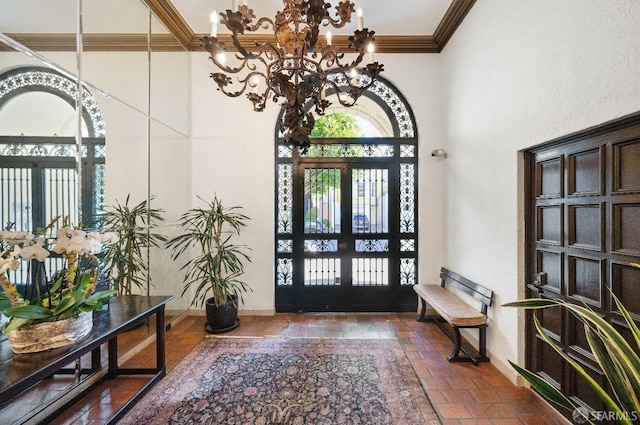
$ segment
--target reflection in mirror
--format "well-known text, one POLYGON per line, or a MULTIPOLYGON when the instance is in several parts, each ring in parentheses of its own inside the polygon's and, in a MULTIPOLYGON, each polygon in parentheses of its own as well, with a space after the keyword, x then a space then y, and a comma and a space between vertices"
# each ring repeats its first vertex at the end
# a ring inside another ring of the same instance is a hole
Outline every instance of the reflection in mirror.
MULTIPOLYGON (((83 81, 107 94, 140 114, 147 115, 149 108, 149 50, 150 12, 142 2, 135 0, 82 0, 83 40, 83 50, 81 60, 81 74, 83 81), (108 19, 108 17, 118 17, 118 19, 108 19)), ((127 121, 113 121, 113 125, 124 125, 127 121)))
MULTIPOLYGON (((152 206, 163 210, 166 218, 163 234, 168 238, 174 237, 177 232, 175 224, 179 216, 188 209, 189 195, 187 191, 189 171, 189 154, 188 143, 190 77, 188 52, 184 50, 157 18, 151 17, 150 85, 150 133, 149 190, 153 197, 152 206)), ((178 263, 172 261, 168 251, 163 249, 152 249, 150 260, 154 294, 175 294, 176 298, 167 305, 168 315, 174 316, 189 309, 188 300, 180 298, 181 286, 176 284, 183 278, 178 263)))
MULTIPOLYGON (((190 78, 188 53, 152 15, 142 2, 135 0, 115 0, 107 2, 96 0, 65 1, 7 0, 0 18, 0 42, 0 73, 21 67, 43 67, 59 71, 73 80, 80 74, 88 96, 96 101, 91 111, 100 111, 103 121, 97 134, 93 119, 80 119, 74 105, 49 93, 26 91, 0 107, 0 136, 4 137, 35 136, 56 137, 71 147, 78 138, 82 141, 83 160, 75 165, 81 171, 83 179, 71 178, 70 186, 84 187, 71 196, 76 198, 65 207, 66 211, 84 209, 83 220, 90 221, 107 208, 130 197, 131 205, 147 200, 153 208, 166 210, 167 223, 172 223, 187 207, 187 197, 184 190, 188 174, 186 146, 189 122, 189 92, 190 78), (83 40, 82 52, 76 53, 76 40, 83 40), (78 27, 84 28, 81 36, 75 33, 78 27), (117 20, 104 18, 109 16, 119 16, 117 20), (37 129, 26 126, 36 123, 37 129)), ((166 307, 176 316, 187 309, 174 287, 179 275, 177 265, 167 260, 162 249, 152 249, 147 255, 152 281, 151 294, 176 295, 176 300, 166 307)), ((176 230, 168 224, 161 230, 169 236, 176 230)), ((0 158, 17 162, 15 157, 8 159, 0 146, 0 158)), ((33 219, 23 219, 24 226, 33 226, 33 219)), ((73 152, 66 160, 75 161, 73 152)))
MULTIPOLYGON (((3 88, 0 98, 0 121, 2 177, 3 195, 1 199, 0 220, 4 223, 14 223, 21 226, 20 230, 32 232, 37 228, 45 228, 56 216, 68 217, 70 223, 79 224, 86 212, 80 215, 80 201, 83 188, 79 174, 77 137, 78 129, 88 136, 102 136, 103 120, 95 103, 90 97, 85 97, 79 126, 75 109, 77 82, 52 69, 44 67, 21 66, 0 74, 0 84, 3 88), (26 179, 18 179, 19 184, 11 184, 17 172, 26 179), (17 204, 26 205, 21 209, 16 208, 17 204), (26 164, 21 168, 20 161, 26 164)), ((86 158, 86 150, 81 151, 86 158)))

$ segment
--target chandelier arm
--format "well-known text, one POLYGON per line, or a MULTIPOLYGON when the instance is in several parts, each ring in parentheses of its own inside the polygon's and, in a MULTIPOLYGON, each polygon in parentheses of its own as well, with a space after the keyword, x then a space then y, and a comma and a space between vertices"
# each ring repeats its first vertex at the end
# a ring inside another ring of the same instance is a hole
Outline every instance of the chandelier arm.
POLYGON ((327 12, 327 14, 324 19, 327 22, 323 22, 323 26, 327 26, 330 25, 335 28, 343 28, 346 24, 351 22, 351 16, 355 11, 355 4, 349 1, 341 1, 335 6, 336 12, 336 19, 332 18, 327 12))
POLYGON ((223 92, 226 96, 231 97, 238 97, 243 94, 246 88, 246 82, 243 86, 240 91, 226 91, 225 86, 218 83, 218 89, 223 92))
POLYGON ((336 55, 335 61, 336 69, 345 70, 343 69, 351 70, 357 68, 358 65, 362 62, 364 55, 364 53, 360 53, 351 63, 347 64, 341 63, 340 61, 343 57, 343 55, 337 56, 336 55))
POLYGON ((318 62, 320 65, 324 62, 327 68, 331 68, 336 64, 340 67, 338 60, 343 58, 345 54, 337 53, 337 49, 335 50, 323 50, 322 55, 318 62))
POLYGON ((257 21, 255 25, 250 25, 248 24, 245 29, 251 32, 254 32, 259 29, 264 29, 275 28, 274 22, 270 18, 264 17, 262 17, 257 21))
POLYGON ((238 59, 246 61, 255 59, 259 56, 245 49, 240 42, 237 33, 233 33, 231 39, 232 37, 232 42, 237 51, 236 56, 238 59))
POLYGON ((359 97, 361 93, 357 93, 352 85, 348 83, 349 79, 347 77, 346 79, 348 86, 342 86, 337 83, 333 80, 327 80, 328 84, 333 87, 335 93, 339 103, 343 106, 348 107, 354 106, 359 97), (342 95, 340 94, 346 93, 342 89, 342 87, 348 87, 350 88, 348 92, 346 92, 347 96, 342 95), (348 100, 351 99, 351 101, 348 100))
MULTIPOLYGON (((282 54, 281 50, 276 47, 273 43, 267 42, 260 44, 256 42, 256 45, 265 56, 267 60, 271 61, 275 61, 277 56, 277 60, 281 62, 282 60, 282 54)), ((261 60, 265 65, 267 65, 266 61, 260 54, 258 60, 261 60)))
POLYGON ((221 70, 228 73, 232 73, 235 74, 241 71, 246 67, 247 63, 247 59, 244 59, 238 58, 242 61, 239 67, 230 67, 226 65, 225 65, 216 58, 216 55, 212 55, 211 57, 210 55, 210 60, 221 70))

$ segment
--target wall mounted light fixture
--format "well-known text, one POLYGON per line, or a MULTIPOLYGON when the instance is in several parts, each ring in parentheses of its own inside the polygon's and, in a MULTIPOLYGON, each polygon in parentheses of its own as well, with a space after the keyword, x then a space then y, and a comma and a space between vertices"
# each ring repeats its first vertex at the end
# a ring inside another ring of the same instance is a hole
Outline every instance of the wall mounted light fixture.
POLYGON ((439 148, 441 149, 436 149, 431 152, 431 156, 434 157, 443 158, 447 158, 447 152, 443 149, 439 148))

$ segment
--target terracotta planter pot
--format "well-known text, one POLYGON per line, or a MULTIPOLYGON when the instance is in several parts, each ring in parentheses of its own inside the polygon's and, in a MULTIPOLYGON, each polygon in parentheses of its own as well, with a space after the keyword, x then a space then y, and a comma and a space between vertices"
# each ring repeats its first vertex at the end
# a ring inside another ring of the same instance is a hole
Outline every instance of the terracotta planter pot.
POLYGON ((235 296, 227 301, 226 305, 222 306, 216 306, 212 297, 206 301, 206 312, 207 322, 205 326, 207 332, 216 334, 230 331, 238 327, 239 323, 237 301, 235 296))

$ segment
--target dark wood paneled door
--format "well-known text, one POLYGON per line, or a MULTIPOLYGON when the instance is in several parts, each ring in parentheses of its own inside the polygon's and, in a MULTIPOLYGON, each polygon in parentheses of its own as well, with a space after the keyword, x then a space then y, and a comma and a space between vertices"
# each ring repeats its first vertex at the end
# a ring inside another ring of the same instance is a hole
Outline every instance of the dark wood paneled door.
MULTIPOLYGON (((632 116, 556 140, 526 152, 527 174, 527 281, 530 297, 547 297, 587 305, 612 323, 625 335, 631 337, 620 314, 612 303, 611 292, 620 298, 636 322, 640 324, 640 270, 630 264, 640 262, 640 113, 632 116)), ((606 410, 599 398, 562 358, 538 336, 528 316, 527 367, 550 381, 578 403, 598 411, 606 410)), ((599 383, 604 385, 606 380, 590 351, 583 329, 571 315, 559 309, 549 309, 537 313, 546 332, 599 383)))

